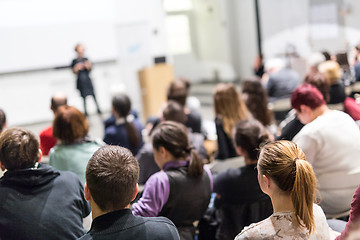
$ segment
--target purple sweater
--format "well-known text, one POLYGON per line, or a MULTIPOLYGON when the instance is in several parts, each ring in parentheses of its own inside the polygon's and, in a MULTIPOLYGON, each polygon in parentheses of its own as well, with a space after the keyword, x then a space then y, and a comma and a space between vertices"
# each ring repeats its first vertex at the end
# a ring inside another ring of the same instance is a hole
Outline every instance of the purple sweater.
MULTIPOLYGON (((161 211, 164 206, 167 202, 169 197, 170 191, 170 185, 168 177, 165 171, 169 169, 179 167, 186 166, 188 163, 188 161, 172 161, 167 163, 163 167, 163 171, 158 172, 152 175, 147 181, 144 187, 144 191, 142 196, 140 200, 132 205, 132 210, 133 214, 137 216, 152 217, 156 217, 161 211)), ((211 189, 213 188, 213 182, 211 173, 209 169, 204 165, 204 171, 206 171, 210 179, 211 189)))

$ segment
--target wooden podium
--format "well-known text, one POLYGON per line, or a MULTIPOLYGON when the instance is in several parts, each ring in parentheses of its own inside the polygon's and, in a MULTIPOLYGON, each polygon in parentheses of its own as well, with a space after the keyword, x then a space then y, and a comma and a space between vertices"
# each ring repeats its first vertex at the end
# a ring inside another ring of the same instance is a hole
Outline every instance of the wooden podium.
POLYGON ((157 64, 152 67, 142 69, 138 73, 139 80, 142 98, 143 110, 143 115, 146 122, 149 116, 157 115, 161 106, 167 99, 167 89, 169 85, 174 79, 174 74, 172 66, 165 63, 160 63, 162 64, 157 64))

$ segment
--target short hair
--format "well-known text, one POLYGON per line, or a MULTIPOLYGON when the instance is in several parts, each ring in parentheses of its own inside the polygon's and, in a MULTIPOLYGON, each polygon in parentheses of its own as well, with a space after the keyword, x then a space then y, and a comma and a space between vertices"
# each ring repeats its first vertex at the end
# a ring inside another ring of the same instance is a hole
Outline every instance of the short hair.
POLYGON ((33 133, 26 129, 17 127, 6 129, 0 136, 0 162, 4 165, 7 170, 13 170, 24 169, 32 167, 38 161, 39 157, 39 142, 37 138, 33 133))
POLYGON ((310 73, 305 76, 304 83, 307 83, 312 85, 316 87, 322 94, 325 101, 328 102, 330 101, 330 95, 329 90, 330 88, 329 83, 326 77, 323 73, 317 72, 315 73, 310 73))
POLYGON ((329 82, 329 86, 330 85, 340 82, 340 80, 342 76, 342 70, 340 66, 336 61, 330 61, 332 60, 321 63, 318 67, 319 72, 324 73, 329 82))
POLYGON ((300 111, 300 107, 301 105, 305 105, 311 108, 311 109, 315 109, 321 106, 326 104, 326 103, 320 91, 314 86, 310 84, 302 84, 292 93, 291 98, 291 102, 292 108, 296 109, 296 110, 300 111))
POLYGON ((63 143, 68 144, 74 143, 77 140, 84 137, 88 134, 89 126, 88 122, 84 114, 74 107, 66 105, 59 107, 55 115, 55 118, 53 122, 53 137, 60 139, 63 143))
POLYGON ((5 126, 6 122, 6 117, 5 113, 1 108, 0 110, 0 133, 2 132, 5 126))
POLYGON ((118 146, 103 146, 96 151, 90 159, 86 168, 86 181, 92 197, 97 206, 103 211, 113 211, 123 209, 131 202, 135 192, 139 176, 139 166, 137 161, 130 151, 128 149, 118 146))
POLYGON ((186 123, 187 117, 184 111, 184 107, 182 106, 178 103, 172 100, 169 100, 166 105, 166 106, 163 110, 163 118, 167 121, 173 121, 178 122, 184 124, 186 123))
POLYGON ((63 105, 67 105, 67 98, 64 94, 60 93, 56 93, 58 94, 54 94, 51 99, 51 107, 53 111, 56 111, 58 108, 59 107, 63 105))
POLYGON ((180 80, 176 80, 172 82, 171 83, 167 92, 167 99, 169 100, 173 100, 179 103, 180 105, 185 106, 186 102, 187 94, 188 96, 188 91, 187 86, 185 82, 180 80))

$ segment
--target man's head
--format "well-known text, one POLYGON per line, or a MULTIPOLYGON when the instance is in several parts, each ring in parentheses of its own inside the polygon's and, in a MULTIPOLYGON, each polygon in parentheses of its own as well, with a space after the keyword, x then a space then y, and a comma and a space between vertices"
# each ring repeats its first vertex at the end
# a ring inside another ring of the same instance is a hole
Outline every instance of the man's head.
POLYGON ((6 126, 6 117, 5 113, 1 108, 0 111, 0 133, 3 131, 6 126))
POLYGON ((63 105, 67 105, 67 99, 66 95, 63 95, 65 94, 59 92, 59 93, 54 94, 51 99, 51 110, 55 113, 58 108, 59 107, 63 105))
POLYGON ((78 43, 75 47, 75 50, 77 53, 79 57, 83 57, 85 50, 85 49, 83 45, 79 43, 79 45, 78 43))
POLYGON ((163 110, 163 119, 166 121, 173 121, 185 124, 187 120, 187 117, 184 111, 184 107, 182 106, 178 103, 172 100, 169 100, 166 105, 166 106, 163 110))
POLYGON ((292 93, 291 97, 291 101, 292 107, 296 110, 299 120, 304 124, 308 123, 315 119, 317 116, 316 110, 327 105, 321 93, 315 86, 308 84, 302 84, 292 93))
POLYGON ((2 169, 13 170, 24 169, 28 168, 33 167, 35 163, 39 160, 39 143, 35 135, 29 131, 23 128, 10 128, 3 132, 0 137, 0 161, 2 169))
POLYGON ((137 161, 130 151, 128 149, 118 146, 103 146, 95 152, 89 161, 86 170, 86 178, 85 195, 86 199, 94 202, 102 212, 108 212, 126 208, 135 197, 138 191, 137 185, 139 174, 139 166, 137 161))
POLYGON ((168 100, 172 100, 178 102, 180 105, 185 106, 186 102, 187 94, 188 96, 188 91, 187 86, 185 82, 180 80, 174 80, 170 85, 167 92, 167 98, 168 100))

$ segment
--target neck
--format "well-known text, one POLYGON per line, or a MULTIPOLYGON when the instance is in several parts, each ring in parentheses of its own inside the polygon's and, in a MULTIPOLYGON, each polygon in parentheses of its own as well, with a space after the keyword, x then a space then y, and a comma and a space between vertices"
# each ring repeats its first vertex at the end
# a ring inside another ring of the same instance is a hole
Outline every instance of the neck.
POLYGON ((245 166, 246 165, 250 165, 257 164, 258 161, 255 159, 256 160, 246 157, 244 157, 245 166))
MULTIPOLYGON (((92 218, 93 220, 98 217, 106 214, 110 212, 117 211, 115 210, 103 211, 91 200, 89 201, 92 211, 92 218)), ((125 209, 127 209, 131 206, 129 205, 124 208, 125 209)), ((120 210, 122 209, 117 209, 120 210)))
POLYGON ((270 196, 272 202, 274 213, 288 211, 293 211, 294 209, 294 207, 292 203, 291 196, 286 194, 280 193, 277 192, 270 196))
POLYGON ((318 117, 323 115, 330 111, 332 111, 328 109, 327 105, 324 104, 324 105, 319 106, 318 108, 314 109, 313 114, 312 121, 314 120, 318 117))

